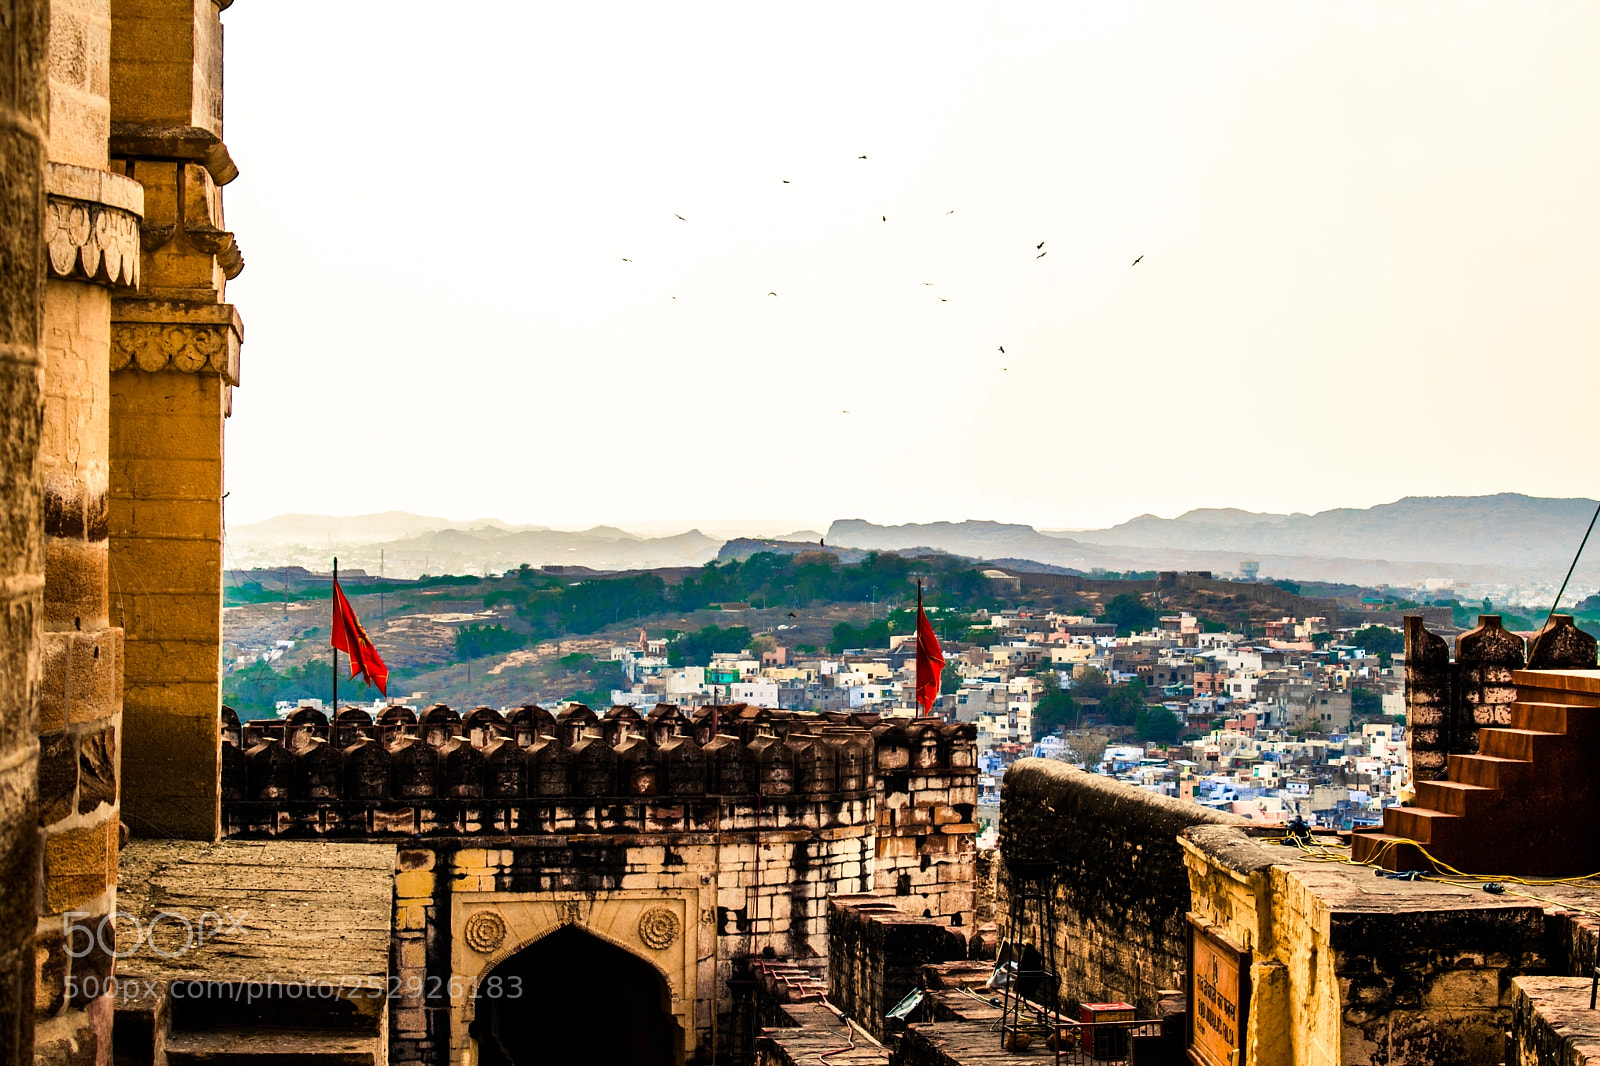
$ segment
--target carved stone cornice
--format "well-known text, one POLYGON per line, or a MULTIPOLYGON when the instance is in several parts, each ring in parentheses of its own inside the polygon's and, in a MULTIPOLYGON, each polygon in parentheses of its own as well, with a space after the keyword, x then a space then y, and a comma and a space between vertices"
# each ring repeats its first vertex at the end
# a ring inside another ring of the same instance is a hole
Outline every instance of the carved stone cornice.
POLYGON ((240 174, 224 142, 217 134, 199 127, 187 126, 158 126, 127 123, 113 123, 109 146, 111 158, 120 159, 141 159, 192 162, 203 165, 217 185, 226 185, 240 174))
POLYGON ((137 288, 140 274, 140 223, 144 207, 144 190, 138 182, 120 175, 87 167, 50 163, 46 175, 47 203, 44 230, 49 277, 94 282, 118 287, 137 288))
POLYGON ((172 301, 125 299, 113 303, 110 367, 112 372, 137 369, 148 372, 217 373, 230 386, 238 386, 243 323, 231 304, 200 304, 172 301))

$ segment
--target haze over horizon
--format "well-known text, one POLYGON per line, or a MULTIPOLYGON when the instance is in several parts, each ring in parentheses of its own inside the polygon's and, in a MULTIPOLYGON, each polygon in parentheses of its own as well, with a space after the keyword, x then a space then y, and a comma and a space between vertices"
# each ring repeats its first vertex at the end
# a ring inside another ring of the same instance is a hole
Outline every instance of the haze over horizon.
POLYGON ((249 265, 229 291, 246 315, 243 376, 228 431, 230 522, 294 511, 364 513, 394 508, 570 526, 737 522, 747 514, 857 515, 883 524, 978 517, 1069 530, 1217 505, 1281 514, 1444 494, 1593 495, 1583 431, 1600 378, 1600 206, 1600 16, 1590 4, 1277 3, 714 6, 490 4, 471 19, 374 17, 370 6, 283 1, 228 8, 228 138, 243 173, 227 192, 249 265))

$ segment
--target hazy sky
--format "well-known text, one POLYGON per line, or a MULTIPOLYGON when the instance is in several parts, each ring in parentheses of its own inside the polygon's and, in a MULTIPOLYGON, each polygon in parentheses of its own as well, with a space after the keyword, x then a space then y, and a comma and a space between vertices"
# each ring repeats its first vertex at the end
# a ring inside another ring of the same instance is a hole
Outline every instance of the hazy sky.
POLYGON ((1590 446, 1600 374, 1600 22, 1591 3, 1194 3, 825 4, 377 3, 277 0, 227 10, 227 141, 243 173, 226 194, 248 267, 228 292, 246 321, 242 379, 228 433, 230 521, 291 511, 354 513, 392 509, 554 524, 820 524, 839 516, 887 522, 985 518, 1076 528, 1205 505, 1307 511, 1438 493, 1596 494, 1590 446))

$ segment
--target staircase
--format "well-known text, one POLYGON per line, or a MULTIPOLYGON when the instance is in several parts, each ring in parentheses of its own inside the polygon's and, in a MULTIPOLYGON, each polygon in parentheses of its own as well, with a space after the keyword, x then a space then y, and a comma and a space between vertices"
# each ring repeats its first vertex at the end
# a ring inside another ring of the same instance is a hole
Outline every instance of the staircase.
POLYGON ((1478 754, 1449 754, 1446 780, 1418 781, 1414 806, 1385 808, 1382 830, 1357 831, 1352 838, 1352 857, 1392 871, 1433 871, 1433 865, 1411 841, 1419 843, 1437 860, 1464 872, 1478 874, 1569 876, 1600 872, 1600 835, 1594 822, 1600 813, 1600 671, 1516 671, 1519 700, 1510 705, 1511 726, 1480 728, 1478 754))

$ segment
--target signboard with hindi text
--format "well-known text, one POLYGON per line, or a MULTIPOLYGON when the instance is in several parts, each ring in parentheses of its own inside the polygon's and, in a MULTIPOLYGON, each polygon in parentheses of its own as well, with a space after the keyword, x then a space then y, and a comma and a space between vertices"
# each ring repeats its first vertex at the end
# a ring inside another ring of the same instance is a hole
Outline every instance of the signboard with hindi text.
POLYGON ((1197 1066, 1242 1066, 1245 1030, 1249 998, 1250 954, 1224 935, 1214 924, 1191 912, 1188 995, 1189 1060, 1197 1066))

